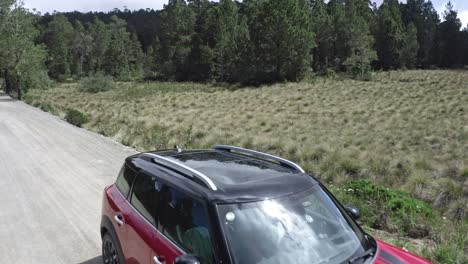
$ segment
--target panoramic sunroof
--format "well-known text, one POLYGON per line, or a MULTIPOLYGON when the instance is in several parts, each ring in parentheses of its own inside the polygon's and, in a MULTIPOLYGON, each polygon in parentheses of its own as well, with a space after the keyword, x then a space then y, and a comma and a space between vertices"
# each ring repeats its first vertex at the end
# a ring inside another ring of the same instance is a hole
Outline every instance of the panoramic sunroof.
POLYGON ((225 154, 217 152, 200 152, 198 153, 190 153, 178 155, 171 157, 198 171, 199 171, 214 180, 226 184, 237 184, 241 183, 267 179, 271 178, 275 178, 286 173, 291 173, 291 171, 283 167, 267 161, 259 161, 242 155, 232 154, 225 154))

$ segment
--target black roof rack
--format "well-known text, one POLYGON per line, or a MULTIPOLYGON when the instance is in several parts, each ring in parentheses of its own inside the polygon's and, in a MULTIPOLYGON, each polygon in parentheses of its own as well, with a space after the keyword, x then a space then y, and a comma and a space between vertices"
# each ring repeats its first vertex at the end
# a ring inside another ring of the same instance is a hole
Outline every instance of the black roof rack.
POLYGON ((253 156, 259 158, 273 161, 283 166, 286 166, 293 169, 298 172, 302 173, 306 173, 305 172, 300 166, 293 162, 273 155, 253 150, 238 147, 234 146, 224 145, 216 145, 212 147, 215 150, 226 151, 231 152, 235 152, 246 155, 253 156))

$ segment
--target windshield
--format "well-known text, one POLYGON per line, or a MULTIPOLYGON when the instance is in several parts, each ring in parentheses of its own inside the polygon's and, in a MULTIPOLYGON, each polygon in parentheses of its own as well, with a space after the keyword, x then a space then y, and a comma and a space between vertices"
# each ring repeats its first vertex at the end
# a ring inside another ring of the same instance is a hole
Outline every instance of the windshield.
POLYGON ((367 250, 370 246, 361 230, 348 216, 339 209, 333 199, 318 185, 310 190, 282 198, 249 203, 223 204, 218 206, 224 232, 227 238, 232 257, 235 263, 242 264, 313 263, 321 264, 346 262, 354 255, 367 250))

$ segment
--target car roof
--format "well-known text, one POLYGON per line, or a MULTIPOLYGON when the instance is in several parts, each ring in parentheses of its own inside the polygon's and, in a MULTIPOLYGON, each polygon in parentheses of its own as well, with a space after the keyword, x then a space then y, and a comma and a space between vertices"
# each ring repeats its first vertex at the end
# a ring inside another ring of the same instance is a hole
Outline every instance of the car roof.
POLYGON ((165 179, 184 187, 212 201, 220 203, 242 202, 267 199, 285 196, 311 188, 317 184, 316 180, 309 175, 304 173, 302 169, 293 166, 280 162, 276 162, 256 156, 233 152, 218 148, 199 150, 182 150, 178 149, 141 153, 128 158, 127 161, 137 167, 136 171, 142 168, 157 175, 157 170, 163 168, 174 177, 165 179), (187 177, 188 174, 196 174, 195 177, 187 177), (158 160, 165 162, 159 164, 158 160), (152 163, 149 167, 147 163, 152 163))

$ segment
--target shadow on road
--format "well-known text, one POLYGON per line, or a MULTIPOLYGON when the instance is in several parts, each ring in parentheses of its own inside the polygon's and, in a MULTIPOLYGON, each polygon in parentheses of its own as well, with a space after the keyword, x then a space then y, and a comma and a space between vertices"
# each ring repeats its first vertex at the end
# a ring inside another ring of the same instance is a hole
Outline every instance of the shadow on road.
POLYGON ((83 262, 77 263, 80 264, 101 264, 103 263, 102 258, 102 256, 98 256, 98 257, 93 258, 83 262))
POLYGON ((12 98, 6 94, 2 91, 0 91, 0 103, 3 102, 13 102, 18 100, 12 98))
POLYGON ((14 102, 18 100, 9 97, 5 97, 1 98, 0 96, 0 103, 5 102, 14 102))

